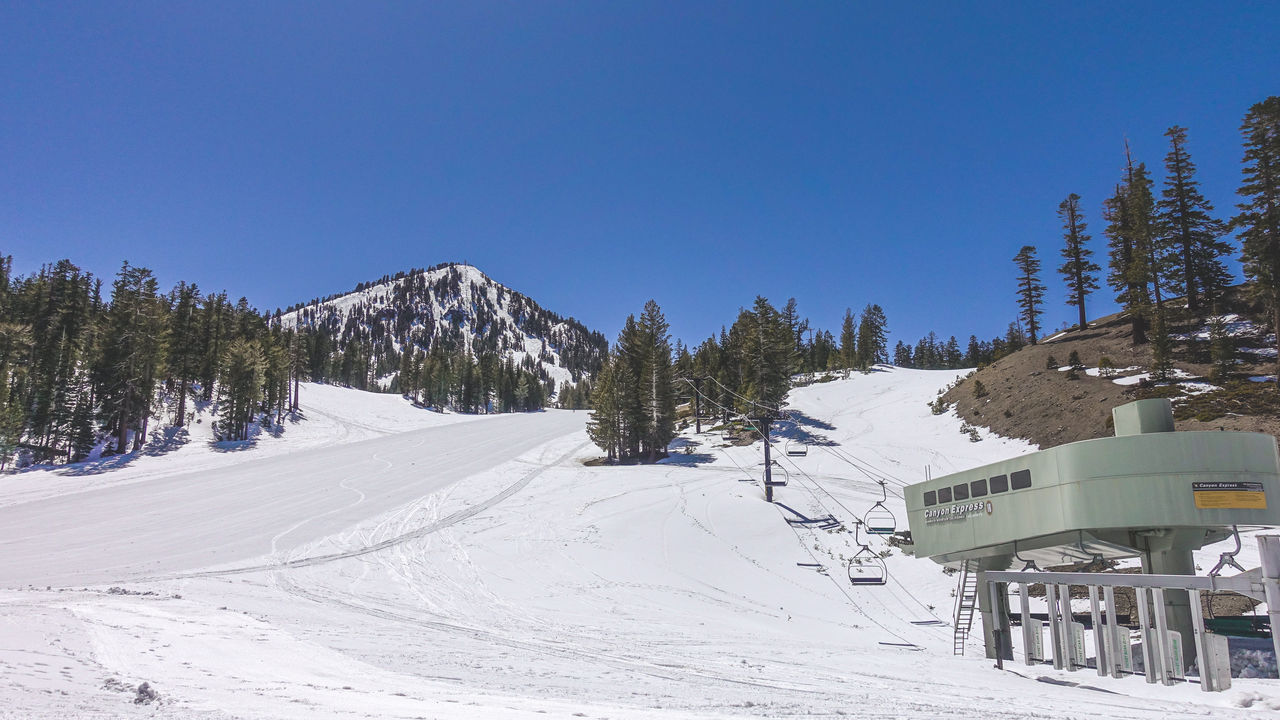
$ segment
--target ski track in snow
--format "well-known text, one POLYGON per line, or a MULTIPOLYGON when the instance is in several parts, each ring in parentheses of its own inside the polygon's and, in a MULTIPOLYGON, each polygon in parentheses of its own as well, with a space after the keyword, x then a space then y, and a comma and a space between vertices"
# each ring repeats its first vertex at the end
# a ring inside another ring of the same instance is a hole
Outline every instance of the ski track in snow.
MULTIPOLYGON (((581 428, 587 416, 558 413, 395 434, 356 402, 310 410, 349 442, 291 480, 287 465, 248 460, 233 467, 264 468, 281 489, 321 490, 306 512, 242 525, 261 542, 261 556, 207 567, 179 547, 164 561, 173 572, 125 574, 124 594, 89 585, 47 591, 25 587, 17 573, 33 565, 21 558, 1 562, 0 632, 0 717, 321 718, 737 717, 980 718, 1265 718, 1280 710, 1280 680, 1239 680, 1229 693, 1208 695, 1191 686, 1168 688, 1017 664, 1000 674, 981 656, 981 638, 968 642, 968 657, 952 657, 950 617, 954 579, 931 562, 903 556, 878 537, 864 539, 875 552, 888 551, 889 583, 875 588, 849 586, 843 562, 857 550, 849 531, 792 528, 737 466, 759 473, 763 446, 721 447, 714 436, 691 437, 698 455, 649 466, 585 467, 579 461, 593 454, 581 428), (537 434, 507 452, 479 458, 474 441, 516 444, 517 433, 537 434), (132 688, 146 679, 161 693, 160 705, 134 706, 132 688), (1070 680, 1105 692, 1036 683, 1037 676, 1070 680), (405 494, 379 480, 402 477, 422 490, 405 494), (441 469, 421 484, 419 464, 441 469)), ((890 370, 792 391, 802 427, 833 445, 812 444, 808 456, 779 458, 791 477, 777 499, 806 513, 833 513, 845 526, 882 496, 874 477, 888 478, 886 505, 906 527, 899 486, 922 478, 926 463, 936 476, 1034 449, 1021 442, 992 438, 972 444, 953 415, 932 416, 926 404, 956 373, 890 370)), ((47 531, 82 549, 60 560, 74 576, 74 562, 91 563, 95 541, 129 552, 117 537, 86 537, 73 525, 47 531)), ((100 497, 79 485, 37 497, 74 513, 100 497)), ((161 488, 178 504, 194 502, 205 488, 177 489, 158 471, 132 481, 161 488)), ((245 469, 244 502, 276 502, 270 482, 245 469)), ((0 551, 26 547, 0 527, 0 551)), ((148 531, 181 537, 183 528, 158 525, 148 531)), ((1257 564, 1246 541, 1242 562, 1257 564)))

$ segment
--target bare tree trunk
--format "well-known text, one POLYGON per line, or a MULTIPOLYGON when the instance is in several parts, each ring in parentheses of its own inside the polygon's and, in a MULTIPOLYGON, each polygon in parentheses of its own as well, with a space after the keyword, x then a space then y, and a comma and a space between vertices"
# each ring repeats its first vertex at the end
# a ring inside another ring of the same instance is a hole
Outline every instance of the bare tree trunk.
POLYGON ((131 393, 130 388, 126 387, 121 407, 119 421, 116 449, 117 453, 123 453, 127 452, 129 417, 129 401, 131 393))
POLYGON ((188 389, 188 380, 184 378, 181 382, 179 390, 178 404, 176 416, 177 417, 175 427, 183 427, 185 420, 185 402, 188 389))

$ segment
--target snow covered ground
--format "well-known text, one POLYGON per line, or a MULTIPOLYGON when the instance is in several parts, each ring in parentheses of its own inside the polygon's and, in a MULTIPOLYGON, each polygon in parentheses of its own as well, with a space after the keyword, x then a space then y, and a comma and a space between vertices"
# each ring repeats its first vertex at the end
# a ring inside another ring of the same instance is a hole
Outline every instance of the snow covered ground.
MULTIPOLYGON (((955 577, 874 540, 892 575, 884 587, 850 587, 841 562, 856 550, 849 532, 792 530, 781 507, 766 504, 758 481, 763 447, 725 448, 714 433, 684 438, 685 451, 654 467, 587 467, 586 413, 559 411, 449 423, 437 416, 416 425, 382 396, 313 387, 303 395, 308 420, 249 451, 226 454, 203 442, 90 477, 67 470, 20 474, 0 484, 0 717, 327 718, 465 718, 982 717, 1263 718, 1280 711, 1280 680, 1240 680, 1225 694, 1014 665, 996 672, 974 639, 966 657, 953 657, 949 621, 955 577), (143 681, 159 694, 159 703, 134 704, 143 681), (1076 688, 1036 681, 1040 677, 1084 683, 1076 688), (349 443, 329 443, 323 433, 346 434, 349 443)), ((783 424, 781 435, 810 443, 807 456, 779 459, 791 480, 776 499, 809 516, 829 513, 846 522, 873 505, 883 478, 902 526, 901 484, 974 466, 1034 448, 992 436, 974 444, 953 415, 932 416, 926 404, 956 373, 885 369, 793 391, 794 424, 783 424)))

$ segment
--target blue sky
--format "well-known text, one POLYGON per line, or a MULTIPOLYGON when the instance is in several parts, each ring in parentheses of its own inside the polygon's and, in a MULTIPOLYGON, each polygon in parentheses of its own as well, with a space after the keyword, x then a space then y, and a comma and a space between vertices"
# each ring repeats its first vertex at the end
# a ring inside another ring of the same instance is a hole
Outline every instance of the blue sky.
MULTIPOLYGON (((913 342, 931 329, 945 335, 999 335, 1015 314, 1013 257, 1024 243, 1039 246, 1050 291, 1046 326, 1072 319, 1056 269, 1061 239, 1056 206, 1071 191, 1081 194, 1098 256, 1105 255, 1100 205, 1122 173, 1124 140, 1161 176, 1168 126, 1184 125, 1206 194, 1227 216, 1240 178, 1239 122, 1250 105, 1280 91, 1280 4, 1206 3, 529 2, 17 3, 0 1, 0 252, 13 255, 19 273, 65 256, 108 279, 125 259, 154 269, 165 287, 184 279, 271 310, 412 267, 464 259, 544 305, 610 335, 651 296, 662 305, 677 337, 696 345, 763 293, 779 305, 792 295, 815 325, 836 331, 844 309, 876 302, 887 310, 892 338, 913 342)), ((1105 289, 1092 298, 1091 317, 1115 309, 1105 289)))

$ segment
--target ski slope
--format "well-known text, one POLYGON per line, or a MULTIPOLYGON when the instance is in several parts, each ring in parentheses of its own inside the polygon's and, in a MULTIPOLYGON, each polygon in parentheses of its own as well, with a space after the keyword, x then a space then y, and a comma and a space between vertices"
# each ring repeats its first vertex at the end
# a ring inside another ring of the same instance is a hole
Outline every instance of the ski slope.
MULTIPOLYGON (((339 718, 495 718, 956 717, 961 718, 1164 717, 1265 718, 1280 710, 1280 681, 1239 679, 1223 694, 1012 665, 1013 672, 995 672, 974 640, 966 657, 952 656, 950 618, 954 577, 874 540, 892 572, 888 586, 854 588, 844 578, 843 562, 854 550, 849 533, 792 530, 758 485, 762 445, 727 449, 715 434, 685 435, 671 460, 655 466, 591 467, 581 462, 597 454, 585 438, 586 413, 550 412, 434 426, 193 471, 157 472, 100 490, 77 486, 5 505, 0 527, 0 717, 339 718), (145 680, 161 695, 159 704, 134 705, 135 688, 145 680), (1070 688, 1036 681, 1040 677, 1084 683, 1070 688)), ((904 514, 895 491, 925 472, 947 473, 1034 449, 1023 443, 988 436, 973 444, 954 415, 933 416, 925 405, 956 373, 886 369, 794 390, 795 422, 778 430, 813 445, 806 457, 779 459, 792 478, 777 499, 806 514, 830 513, 847 522, 881 496, 875 479, 886 479, 891 510, 904 514)), ((339 405, 356 422, 365 423, 361 394, 306 399, 303 407, 315 418, 339 405)))

